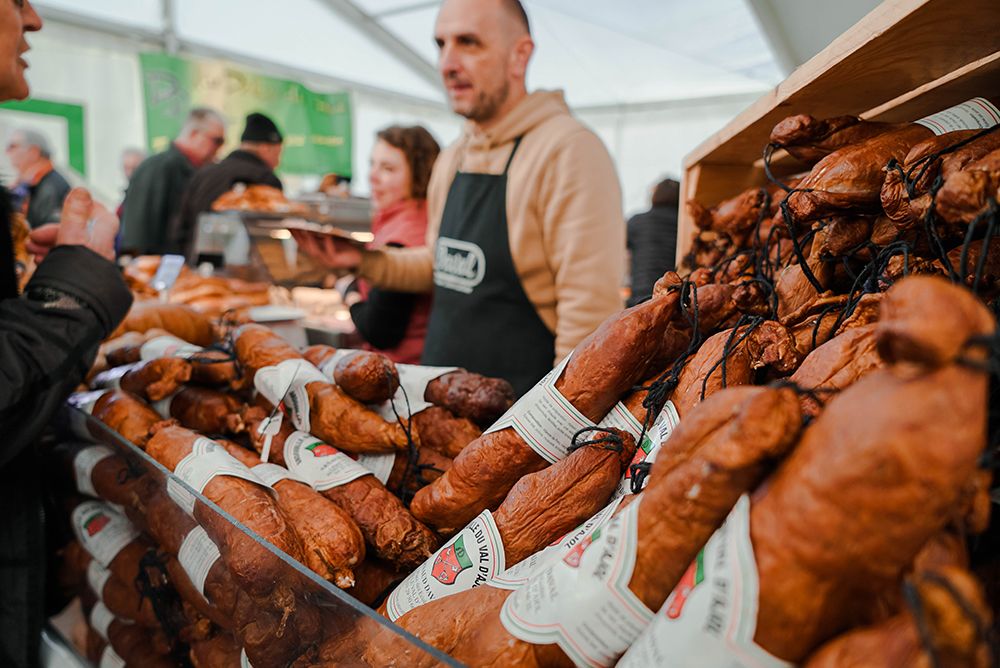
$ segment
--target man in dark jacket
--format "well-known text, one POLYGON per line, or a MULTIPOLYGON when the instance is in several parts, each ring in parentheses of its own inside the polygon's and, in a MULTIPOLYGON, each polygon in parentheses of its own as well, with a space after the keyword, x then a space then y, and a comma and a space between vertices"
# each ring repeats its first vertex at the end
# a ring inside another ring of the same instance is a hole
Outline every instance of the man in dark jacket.
MULTIPOLYGON (((41 489, 52 469, 35 447, 36 440, 66 397, 83 378, 92 363, 100 341, 118 326, 133 300, 113 261, 117 220, 105 208, 95 205, 88 192, 77 188, 66 197, 59 225, 46 225, 32 232, 28 248, 39 257, 45 256, 20 297, 15 276, 10 220, 12 213, 7 192, 0 187, 0 367, 4 378, 0 384, 0 537, 0 666, 16 668, 37 667, 41 628, 44 620, 46 547, 41 489)), ((41 21, 28 0, 0 0, 0 101, 25 98, 28 94, 23 55, 29 49, 24 33, 41 29, 41 21)))
POLYGON ((181 250, 170 245, 168 235, 172 222, 179 212, 184 191, 196 169, 211 162, 225 141, 225 122, 219 113, 206 107, 191 110, 179 135, 167 150, 145 160, 136 170, 129 185, 123 205, 122 219, 123 235, 121 248, 123 252, 142 254, 159 254, 181 250))
POLYGON ((627 247, 631 254, 631 287, 632 293, 627 305, 632 306, 650 297, 655 283, 665 272, 674 270, 677 239, 679 193, 679 183, 672 179, 664 179, 654 188, 650 210, 632 217, 627 224, 627 247))
POLYGON ((18 181, 13 194, 22 196, 19 198, 15 197, 15 208, 22 209, 31 228, 37 228, 44 224, 58 221, 63 202, 71 188, 65 178, 54 168, 51 158, 52 152, 48 142, 44 135, 29 129, 20 129, 11 133, 6 149, 6 153, 11 164, 18 172, 18 181))
POLYGON ((271 119, 260 113, 252 113, 247 116, 240 147, 219 163, 203 167, 192 177, 183 198, 180 215, 172 226, 168 244, 174 251, 189 255, 192 249, 199 214, 210 211, 213 203, 237 184, 252 185, 262 184, 282 189, 282 184, 274 172, 280 162, 283 138, 278 128, 271 119))

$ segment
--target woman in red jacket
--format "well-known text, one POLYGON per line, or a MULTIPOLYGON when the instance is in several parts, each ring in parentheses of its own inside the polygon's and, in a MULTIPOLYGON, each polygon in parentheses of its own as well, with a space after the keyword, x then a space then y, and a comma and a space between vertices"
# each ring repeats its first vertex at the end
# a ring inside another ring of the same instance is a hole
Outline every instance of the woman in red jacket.
MULTIPOLYGON (((372 154, 369 180, 373 210, 372 230, 374 237, 370 247, 417 247, 425 245, 427 220, 426 203, 427 188, 432 168, 440 150, 438 144, 427 130, 419 126, 408 127, 392 126, 379 132, 372 154)), ((370 287, 360 279, 359 288, 363 300, 351 306, 351 315, 359 333, 372 348, 384 353, 396 362, 418 364, 422 353, 430 306, 430 295, 395 292, 370 287)))

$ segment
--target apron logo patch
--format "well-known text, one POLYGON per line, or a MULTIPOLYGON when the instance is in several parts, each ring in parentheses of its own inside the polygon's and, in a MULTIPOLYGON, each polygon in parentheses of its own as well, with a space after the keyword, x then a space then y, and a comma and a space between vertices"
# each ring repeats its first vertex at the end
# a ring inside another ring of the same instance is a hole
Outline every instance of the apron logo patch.
POLYGON ((443 237, 439 237, 437 241, 434 270, 434 280, 436 285, 442 287, 469 294, 482 282, 485 276, 486 266, 485 256, 482 250, 478 245, 468 242, 443 237))

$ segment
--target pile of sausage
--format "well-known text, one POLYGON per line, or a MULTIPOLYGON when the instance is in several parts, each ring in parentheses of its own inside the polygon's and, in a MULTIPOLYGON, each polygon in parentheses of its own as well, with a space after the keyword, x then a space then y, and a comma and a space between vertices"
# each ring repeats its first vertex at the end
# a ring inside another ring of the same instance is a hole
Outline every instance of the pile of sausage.
POLYGON ((75 541, 63 547, 62 587, 81 598, 88 616, 100 620, 88 635, 87 652, 96 662, 111 651, 127 665, 175 665, 186 660, 199 667, 239 666, 242 654, 254 666, 308 665, 326 638, 346 633, 354 622, 318 603, 330 597, 281 559, 275 548, 367 605, 377 604, 391 586, 432 555, 441 539, 406 508, 411 495, 450 467, 452 458, 513 404, 513 392, 508 383, 453 369, 438 369, 409 419, 386 419, 375 408, 396 395, 400 384, 398 368, 379 354, 317 346, 300 353, 266 327, 247 325, 226 331, 193 309, 176 305, 143 305, 126 319, 126 333, 103 344, 101 358, 107 369, 92 374, 89 387, 70 398, 73 434, 54 448, 65 482, 59 486, 69 517, 81 516, 75 541), (298 433, 290 417, 287 398, 276 406, 254 389, 255 376, 288 361, 311 368, 314 375, 301 388, 312 409, 310 433, 298 433), (216 504, 211 508, 146 461, 132 457, 114 440, 120 435, 216 504), (87 572, 99 566, 112 573, 97 592, 87 572), (315 460, 314 468, 299 470, 302 455, 315 460), (316 475, 332 472, 327 484, 316 484, 316 475), (119 546, 114 538, 124 533, 130 540, 119 546), (328 371, 325 377, 306 357, 328 371), (156 590, 138 587, 149 580, 156 590), (377 462, 369 471, 366 456, 377 462), (93 417, 81 421, 79 410, 93 417))
MULTIPOLYGON (((885 125, 847 117, 823 120, 797 115, 776 126, 771 142, 811 168, 807 173, 712 206, 689 203, 700 227, 684 275, 666 273, 648 301, 609 318, 520 401, 506 383, 458 370, 419 371, 420 383, 380 355, 314 346, 301 353, 264 326, 220 326, 181 306, 143 307, 125 323, 129 332, 103 346, 103 370, 90 380, 99 391, 72 400, 204 495, 208 505, 117 450, 98 456, 89 444, 62 443, 58 458, 78 493, 67 497, 80 540, 65 547, 64 585, 81 591, 94 582, 104 586, 80 596, 94 620, 92 656, 111 649, 129 665, 186 659, 199 668, 239 666, 242 653, 254 666, 432 666, 439 659, 374 616, 322 605, 318 585, 285 564, 274 547, 439 651, 474 666, 991 666, 995 562, 969 552, 977 537, 989 545, 996 434, 989 393, 1000 350, 996 321, 1000 243, 995 237, 1000 133, 984 129, 940 132, 923 123, 885 125), (112 557, 86 534, 96 511, 131 527, 112 557), (93 561, 111 573, 105 580, 91 575, 93 561)), ((108 440, 91 422, 89 435, 108 440)))

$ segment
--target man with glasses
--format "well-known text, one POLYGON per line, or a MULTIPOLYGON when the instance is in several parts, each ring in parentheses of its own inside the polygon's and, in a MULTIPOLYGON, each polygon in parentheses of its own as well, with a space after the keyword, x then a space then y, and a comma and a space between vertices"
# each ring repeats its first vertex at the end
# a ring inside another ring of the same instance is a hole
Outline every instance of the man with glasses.
POLYGON ((179 214, 182 196, 192 176, 197 169, 213 160, 225 141, 225 121, 219 113, 209 108, 195 108, 189 114, 179 135, 167 150, 144 161, 136 170, 129 185, 123 206, 122 219, 123 233, 121 247, 123 252, 138 254, 159 254, 171 252, 182 252, 181 248, 173 247, 168 238, 168 231, 179 214))
POLYGON ((52 151, 46 137, 39 132, 29 129, 18 129, 11 133, 6 149, 6 154, 12 166, 17 172, 17 183, 12 193, 19 199, 11 203, 24 214, 31 228, 37 228, 47 223, 58 222, 62 205, 71 188, 68 182, 54 167, 51 159, 52 151))

